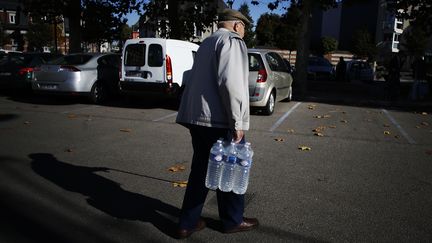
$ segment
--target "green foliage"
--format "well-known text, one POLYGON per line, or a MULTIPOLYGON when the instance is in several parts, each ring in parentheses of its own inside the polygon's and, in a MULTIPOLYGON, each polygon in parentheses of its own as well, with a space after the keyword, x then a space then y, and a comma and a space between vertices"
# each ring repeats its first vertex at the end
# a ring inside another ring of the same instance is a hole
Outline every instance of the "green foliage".
POLYGON ((336 50, 338 46, 338 42, 335 38, 331 37, 330 37, 325 36, 321 38, 321 50, 322 54, 327 54, 331 52, 336 50))
POLYGON ((246 17, 248 18, 251 23, 250 25, 246 26, 246 30, 244 38, 243 38, 247 46, 247 47, 251 48, 256 46, 256 42, 255 33, 253 29, 254 22, 250 14, 249 6, 245 3, 243 3, 238 10, 240 12, 246 17))
POLYGON ((272 14, 266 13, 262 15, 261 15, 257 22, 256 31, 258 45, 260 46, 275 47, 277 42, 276 32, 280 27, 281 17, 276 14, 272 14))
POLYGON ((393 10, 398 13, 398 17, 409 20, 411 20, 412 24, 417 26, 421 28, 429 37, 432 33, 432 5, 430 0, 400 0, 398 1, 394 1, 392 5, 389 2, 389 7, 394 9, 393 10), (404 11, 396 11, 400 9, 404 11))
POLYGON ((372 37, 372 36, 367 29, 358 29, 354 34, 352 39, 353 43, 352 53, 358 56, 359 57, 371 59, 375 59, 377 52, 377 48, 372 37))
POLYGON ((291 5, 285 14, 283 14, 280 20, 280 24, 276 31, 276 46, 282 49, 293 50, 297 50, 297 42, 300 25, 299 27, 301 13, 299 8, 296 4, 291 4, 291 5))
POLYGON ((426 50, 428 44, 429 38, 428 38, 426 30, 420 26, 412 25, 414 26, 410 26, 407 30, 405 30, 401 38, 400 43, 400 49, 406 52, 408 55, 413 56, 419 56, 423 55, 426 50))
POLYGON ((28 47, 26 48, 30 51, 42 51, 44 46, 49 46, 53 41, 53 35, 52 28, 49 24, 45 23, 41 20, 33 19, 33 23, 30 24, 29 27, 28 31, 26 35, 26 38, 28 42, 28 47))

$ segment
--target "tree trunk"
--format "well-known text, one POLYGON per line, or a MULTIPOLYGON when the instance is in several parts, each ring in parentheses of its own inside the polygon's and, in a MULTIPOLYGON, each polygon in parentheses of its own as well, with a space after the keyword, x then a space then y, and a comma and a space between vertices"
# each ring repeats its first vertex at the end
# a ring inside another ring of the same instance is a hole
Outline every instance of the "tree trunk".
MULTIPOLYGON (((80 0, 70 0, 69 3, 69 9, 67 12, 70 14, 67 16, 69 19, 69 43, 70 41, 69 53, 77 53, 82 51, 81 45, 82 39, 81 15, 82 10, 80 0)), ((90 24, 92 23, 87 23, 90 24)))
POLYGON ((300 20, 300 30, 298 35, 298 39, 296 59, 295 68, 296 66, 296 81, 299 89, 297 94, 301 97, 305 95, 307 91, 307 69, 309 52, 310 38, 310 22, 312 10, 314 6, 314 0, 303 0, 301 6, 301 10, 302 14, 300 20))
POLYGON ((181 39, 181 33, 182 23, 180 23, 179 18, 178 12, 179 6, 179 1, 177 0, 168 0, 168 11, 169 31, 169 38, 176 39, 181 39))

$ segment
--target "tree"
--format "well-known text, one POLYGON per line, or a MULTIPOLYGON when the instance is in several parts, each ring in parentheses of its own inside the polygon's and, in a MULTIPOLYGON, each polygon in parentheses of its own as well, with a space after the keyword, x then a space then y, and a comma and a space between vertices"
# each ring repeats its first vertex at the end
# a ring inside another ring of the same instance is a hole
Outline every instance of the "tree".
POLYGON ((276 36, 276 46, 282 49, 293 50, 297 50, 297 38, 300 26, 299 25, 299 19, 301 14, 299 8, 294 3, 288 8, 286 13, 282 15, 280 22, 275 34, 276 36))
POLYGON ((336 50, 338 46, 338 42, 335 38, 326 36, 325 36, 320 39, 320 40, 317 52, 318 52, 319 55, 324 55, 336 50))
POLYGON ((28 44, 27 50, 32 51, 37 51, 41 52, 42 51, 44 46, 48 46, 53 40, 52 29, 47 23, 45 23, 40 19, 33 19, 33 22, 29 24, 29 28, 26 37, 28 44))
POLYGON ((244 38, 243 38, 247 46, 247 47, 251 48, 256 46, 256 37, 255 33, 253 29, 254 22, 250 14, 249 6, 245 3, 244 3, 239 7, 238 11, 242 13, 245 17, 247 17, 251 24, 246 27, 246 30, 244 38))
POLYGON ((47 23, 52 23, 62 17, 68 18, 69 22, 70 37, 70 52, 72 53, 81 51, 82 34, 83 32, 82 25, 82 20, 83 11, 87 9, 87 6, 96 3, 102 3, 110 6, 114 14, 118 14, 119 18, 109 19, 102 22, 109 23, 112 21, 117 21, 122 18, 124 14, 133 11, 138 11, 141 5, 143 4, 142 1, 132 0, 65 0, 61 1, 55 0, 23 0, 24 12, 33 16, 44 17, 47 23))
POLYGON ((263 46, 272 47, 276 46, 277 39, 276 32, 278 29, 280 25, 280 21, 281 17, 276 14, 272 14, 266 13, 262 15, 261 15, 257 22, 256 31, 257 39, 257 43, 259 46, 263 46))
POLYGON ((394 1, 389 4, 389 7, 396 13, 398 17, 409 20, 415 25, 422 29, 429 37, 432 33, 432 5, 430 0, 397 0, 399 1, 394 1))
POLYGON ((353 47, 351 51, 354 54, 360 57, 365 58, 371 60, 375 59, 377 52, 377 48, 372 36, 365 27, 364 29, 360 29, 355 32, 353 36, 353 47))
POLYGON ((424 54, 429 40, 426 30, 422 27, 421 26, 417 26, 414 24, 409 27, 404 31, 400 40, 400 49, 405 51, 408 55, 413 56, 420 56, 424 54))

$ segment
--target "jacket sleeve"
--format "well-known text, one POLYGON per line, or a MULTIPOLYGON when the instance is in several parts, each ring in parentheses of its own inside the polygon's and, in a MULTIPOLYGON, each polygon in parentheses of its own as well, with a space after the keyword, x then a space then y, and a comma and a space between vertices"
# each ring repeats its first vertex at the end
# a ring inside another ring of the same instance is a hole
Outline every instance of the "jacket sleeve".
POLYGON ((219 92, 224 106, 226 110, 230 129, 237 130, 248 130, 249 126, 249 103, 248 80, 249 71, 248 70, 248 65, 247 48, 244 42, 241 38, 235 36, 231 36, 223 41, 222 42, 219 51, 218 78, 219 92))

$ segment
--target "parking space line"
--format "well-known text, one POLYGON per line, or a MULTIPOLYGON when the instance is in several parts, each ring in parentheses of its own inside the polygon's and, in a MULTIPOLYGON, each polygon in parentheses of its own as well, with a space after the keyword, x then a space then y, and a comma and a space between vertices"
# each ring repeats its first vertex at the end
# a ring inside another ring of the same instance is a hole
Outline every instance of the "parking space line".
POLYGON ((408 134, 397 122, 390 114, 386 109, 382 109, 382 110, 393 124, 397 127, 400 132, 410 144, 416 144, 415 140, 411 138, 408 134))
POLYGON ((284 120, 302 103, 303 102, 299 102, 292 107, 280 118, 278 120, 270 129, 269 131, 272 132, 281 125, 284 120))
POLYGON ((154 120, 152 121, 156 122, 164 120, 168 118, 170 118, 177 115, 178 112, 177 112, 170 114, 154 120))

